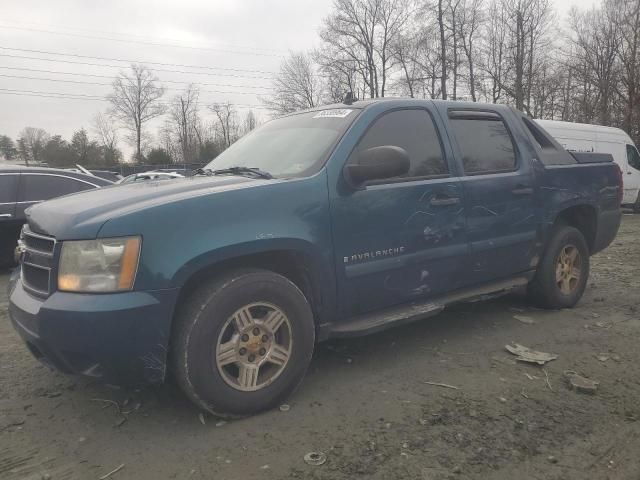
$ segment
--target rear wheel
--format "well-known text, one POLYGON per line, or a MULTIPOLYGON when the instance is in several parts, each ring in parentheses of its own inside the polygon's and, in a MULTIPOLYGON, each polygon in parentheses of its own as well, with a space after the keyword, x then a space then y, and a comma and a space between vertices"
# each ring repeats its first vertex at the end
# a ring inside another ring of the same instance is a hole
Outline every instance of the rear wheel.
POLYGON ((286 278, 272 272, 257 270, 243 270, 229 273, 205 285, 192 295, 179 310, 174 331, 173 348, 173 364, 178 382, 187 395, 202 408, 220 416, 242 416, 252 414, 278 405, 295 389, 304 376, 312 355, 315 339, 315 329, 311 309, 303 293, 286 278))
POLYGON ((589 275, 589 251, 584 237, 580 231, 572 227, 562 225, 554 228, 546 250, 536 272, 535 276, 529 286, 529 293, 535 303, 545 308, 555 309, 573 307, 583 295, 589 275))

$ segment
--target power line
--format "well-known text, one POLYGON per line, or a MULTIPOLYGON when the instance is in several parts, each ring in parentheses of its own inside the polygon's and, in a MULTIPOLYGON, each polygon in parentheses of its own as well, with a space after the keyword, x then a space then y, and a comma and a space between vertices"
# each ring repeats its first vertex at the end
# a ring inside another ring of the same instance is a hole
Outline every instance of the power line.
MULTIPOLYGON (((5 74, 0 74, 0 77, 9 78, 35 80, 57 82, 79 84, 93 85, 102 86, 107 86, 111 87, 112 83, 91 82, 60 79, 43 78, 26 76, 9 75, 5 74)), ((228 91, 208 90, 205 89, 200 92, 213 93, 233 94, 242 95, 258 95, 254 92, 238 92, 228 91)), ((182 91, 185 89, 179 88, 164 87, 168 90, 182 91)))
MULTIPOLYGON (((41 27, 53 28, 58 30, 63 29, 76 30, 90 32, 94 33, 95 32, 111 35, 131 37, 135 37, 143 39, 164 40, 174 42, 180 40, 178 39, 166 37, 152 37, 148 35, 142 35, 130 33, 111 31, 99 30, 91 28, 85 28, 74 26, 45 24, 12 19, 4 19, 12 25, 18 24, 29 25, 33 25, 41 27)), ((218 45, 247 50, 252 50, 282 53, 286 53, 286 50, 243 45, 238 45, 222 43, 218 45)))
MULTIPOLYGON (((5 50, 51 55, 97 60, 112 61, 121 62, 129 64, 135 63, 142 64, 168 66, 186 68, 212 70, 216 70, 236 72, 251 73, 272 74, 275 72, 262 70, 248 69, 241 69, 221 67, 214 67, 198 65, 180 64, 146 61, 116 58, 92 56, 70 53, 64 53, 41 50, 15 48, 0 46, 0 49, 5 50)), ((117 68, 123 68, 122 66, 117 68)))
MULTIPOLYGON (((69 93, 55 92, 24 90, 0 88, 0 94, 20 95, 25 96, 44 97, 64 99, 99 101, 108 102, 109 100, 103 96, 95 95, 75 94, 69 93)), ((211 104, 216 103, 229 103, 233 106, 260 109, 269 109, 262 105, 246 103, 237 103, 225 101, 209 99, 204 99, 203 102, 211 104)), ((170 104, 166 102, 159 102, 160 105, 169 106, 170 104)))
MULTIPOLYGON (((66 72, 50 70, 15 67, 0 66, 0 69, 44 73, 66 75, 90 77, 100 78, 104 78, 113 80, 118 78, 112 75, 104 75, 70 72, 66 72)), ((162 83, 167 83, 187 85, 209 86, 222 87, 232 87, 252 89, 271 90, 272 87, 253 85, 220 84, 216 83, 210 83, 194 82, 159 79, 158 81, 162 83)))
POLYGON ((0 25, 0 28, 25 31, 51 34, 65 36, 112 41, 127 43, 134 43, 152 46, 181 48, 199 50, 212 51, 220 53, 240 55, 275 57, 283 57, 280 55, 267 53, 233 50, 221 49, 206 47, 193 47, 174 44, 167 44, 137 40, 128 40, 115 38, 64 32, 58 32, 50 30, 39 29, 6 25, 0 25))
MULTIPOLYGON (((0 54, 0 57, 4 57, 24 59, 60 63, 94 66, 108 68, 116 68, 121 70, 126 67, 119 65, 112 65, 86 62, 82 62, 59 59, 54 59, 6 54, 0 54)), ((163 72, 184 74, 193 75, 201 75, 218 77, 242 78, 246 79, 271 80, 271 77, 263 77, 243 75, 218 73, 202 72, 194 72, 156 68, 152 68, 151 71, 158 72, 163 72)))

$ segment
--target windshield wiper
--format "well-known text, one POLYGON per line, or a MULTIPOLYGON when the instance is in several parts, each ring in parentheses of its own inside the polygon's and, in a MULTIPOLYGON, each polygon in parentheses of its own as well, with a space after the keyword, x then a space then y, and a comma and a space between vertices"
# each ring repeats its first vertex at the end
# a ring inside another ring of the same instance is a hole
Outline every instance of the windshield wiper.
POLYGON ((206 174, 212 175, 229 174, 241 175, 244 174, 252 174, 258 177, 266 179, 273 179, 274 177, 268 172, 262 170, 256 167, 235 166, 229 168, 214 170, 206 169, 202 171, 206 174))

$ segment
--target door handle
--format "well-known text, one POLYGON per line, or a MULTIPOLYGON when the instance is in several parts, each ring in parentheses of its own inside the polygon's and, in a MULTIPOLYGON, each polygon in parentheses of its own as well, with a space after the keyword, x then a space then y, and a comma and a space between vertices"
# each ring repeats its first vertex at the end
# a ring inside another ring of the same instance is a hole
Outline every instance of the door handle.
POLYGON ((528 187, 524 185, 519 185, 514 189, 512 190, 512 194, 517 195, 529 195, 533 194, 534 191, 532 187, 528 187))
POLYGON ((12 214, 0 214, 0 218, 12 218, 12 214))
POLYGON ((453 197, 446 195, 437 195, 432 197, 429 204, 436 206, 446 206, 455 205, 460 203, 460 197, 453 197))

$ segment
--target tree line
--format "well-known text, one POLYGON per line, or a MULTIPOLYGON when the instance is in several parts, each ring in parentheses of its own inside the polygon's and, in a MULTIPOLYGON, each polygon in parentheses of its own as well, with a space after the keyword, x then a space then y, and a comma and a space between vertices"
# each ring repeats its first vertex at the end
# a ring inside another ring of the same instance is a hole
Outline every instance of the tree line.
POLYGON ((374 98, 390 96, 459 100, 509 104, 533 117, 622 127, 638 142, 640 134, 640 2, 636 0, 602 0, 599 5, 589 10, 573 8, 566 18, 559 18, 550 0, 334 0, 332 11, 323 21, 319 33, 320 47, 311 51, 293 52, 284 60, 273 82, 274 94, 263 101, 276 116, 327 103, 340 102, 348 91, 360 98, 374 98))
POLYGON ((8 161, 21 161, 27 164, 45 164, 52 167, 68 167, 76 164, 91 168, 116 166, 123 161, 123 154, 119 146, 122 139, 134 148, 133 162, 149 164, 192 163, 205 163, 211 160, 243 135, 257 126, 257 118, 250 109, 242 119, 232 103, 218 103, 202 105, 199 99, 200 92, 197 86, 191 84, 182 92, 165 101, 165 88, 146 65, 132 64, 128 71, 120 72, 112 84, 112 92, 105 98, 109 103, 109 109, 94 116, 90 131, 83 127, 73 133, 69 142, 58 135, 51 135, 42 128, 27 127, 22 130, 15 141, 7 135, 0 135, 0 156, 8 161), (164 121, 154 138, 147 129, 150 120, 164 116, 164 121), (201 115, 204 107, 213 115, 208 121, 201 115))

